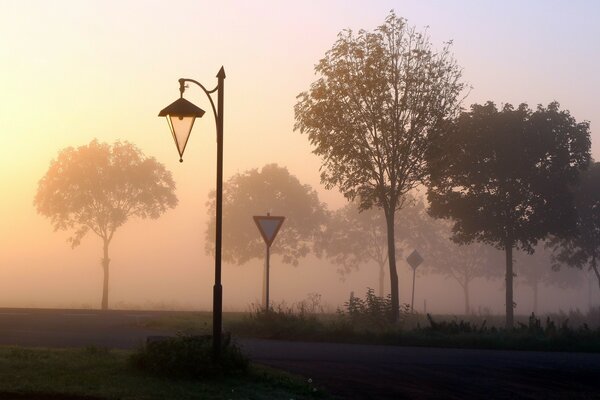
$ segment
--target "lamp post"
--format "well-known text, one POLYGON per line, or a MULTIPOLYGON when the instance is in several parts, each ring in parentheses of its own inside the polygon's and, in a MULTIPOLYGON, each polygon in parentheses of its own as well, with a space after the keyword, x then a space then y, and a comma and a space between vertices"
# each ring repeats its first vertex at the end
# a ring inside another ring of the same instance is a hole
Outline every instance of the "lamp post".
POLYGON ((223 105, 225 72, 222 66, 217 75, 218 81, 217 85, 213 90, 208 90, 200 83, 195 80, 183 78, 179 79, 180 89, 180 98, 162 110, 158 115, 166 117, 182 163, 184 153, 195 119, 203 116, 205 111, 183 98, 183 94, 186 88, 186 82, 194 83, 202 89, 208 98, 214 114, 216 126, 217 142, 216 226, 215 239, 215 282, 213 288, 213 352, 216 360, 220 355, 221 348, 222 314, 221 256, 222 238, 222 203, 223 181, 223 105), (213 92, 217 92, 217 105, 216 108, 212 96, 213 92))

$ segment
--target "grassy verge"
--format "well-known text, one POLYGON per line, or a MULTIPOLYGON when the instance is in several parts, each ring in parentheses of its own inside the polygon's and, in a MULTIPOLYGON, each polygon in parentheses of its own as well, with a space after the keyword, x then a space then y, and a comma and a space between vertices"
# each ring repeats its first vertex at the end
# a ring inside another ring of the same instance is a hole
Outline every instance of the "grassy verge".
POLYGON ((252 365, 246 375, 200 381, 169 379, 144 374, 133 368, 128 360, 131 352, 110 350, 93 347, 82 349, 47 349, 12 347, 0 347, 0 398, 33 399, 38 395, 45 395, 54 400, 62 399, 59 395, 72 396, 88 396, 101 399, 142 399, 146 400, 173 399, 185 400, 190 399, 301 399, 324 398, 325 394, 302 379, 267 367, 252 365))
MULTIPOLYGON (((600 352, 600 327, 591 328, 585 323, 574 328, 570 325, 567 318, 556 317, 556 323, 549 316, 544 320, 533 316, 519 318, 514 330, 507 330, 495 324, 489 324, 485 317, 460 319, 449 316, 430 317, 416 314, 404 315, 402 325, 391 325, 380 318, 362 314, 355 318, 348 315, 332 315, 325 317, 313 314, 275 310, 268 313, 256 312, 234 315, 225 325, 235 336, 270 339, 332 342, 415 346, 486 349, 551 351, 600 352)), ((183 330, 192 326, 193 315, 189 314, 175 319, 163 319, 154 323, 164 329, 183 330)), ((205 330, 211 329, 209 324, 205 330)))

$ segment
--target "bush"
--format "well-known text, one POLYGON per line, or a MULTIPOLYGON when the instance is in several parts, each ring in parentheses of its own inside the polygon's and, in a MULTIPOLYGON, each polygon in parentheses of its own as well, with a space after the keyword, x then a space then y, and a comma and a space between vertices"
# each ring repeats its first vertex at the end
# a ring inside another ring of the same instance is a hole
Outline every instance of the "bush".
POLYGON ((238 346, 230 342, 228 337, 223 343, 219 359, 214 359, 211 336, 179 335, 175 337, 167 337, 149 341, 132 355, 130 360, 134 366, 144 371, 157 375, 181 378, 189 378, 196 379, 201 378, 242 374, 246 372, 249 364, 248 358, 243 354, 238 346))
POLYGON ((364 299, 355 296, 352 291, 348 302, 344 303, 343 308, 338 309, 338 314, 344 319, 348 320, 351 326, 357 330, 380 331, 388 331, 398 327, 404 322, 410 313, 410 306, 407 304, 401 304, 400 309, 400 316, 398 325, 392 323, 392 309, 391 296, 383 297, 376 296, 372 288, 367 288, 367 292, 364 299))
POLYGON ((308 307, 306 302, 301 302, 291 306, 287 306, 283 303, 272 305, 268 311, 257 305, 253 305, 250 312, 247 317, 231 326, 238 334, 254 336, 273 339, 304 339, 318 336, 324 329, 324 325, 317 317, 315 313, 319 306, 312 304, 308 307))

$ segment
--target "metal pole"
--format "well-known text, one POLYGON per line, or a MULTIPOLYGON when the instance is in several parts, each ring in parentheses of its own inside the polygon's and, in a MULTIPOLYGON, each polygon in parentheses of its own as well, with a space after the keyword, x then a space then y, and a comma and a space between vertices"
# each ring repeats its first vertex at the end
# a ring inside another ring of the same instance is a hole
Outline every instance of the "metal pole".
POLYGON ((268 313, 269 309, 269 301, 270 279, 270 248, 268 245, 266 248, 266 283, 265 304, 265 309, 268 313))
POLYGON ((225 73, 222 66, 217 75, 218 80, 217 93, 218 91, 217 123, 217 177, 216 200, 216 222, 215 245, 215 283, 213 289, 213 352, 216 360, 220 357, 221 349, 222 315, 222 296, 221 273, 222 224, 223 165, 223 108, 224 86, 225 73))
POLYGON ((413 276, 412 291, 411 308, 411 313, 413 313, 414 307, 414 300, 415 286, 415 282, 416 268, 413 268, 413 276))
POLYGON ((266 287, 267 273, 267 263, 266 256, 263 265, 263 270, 262 291, 261 293, 262 297, 262 309, 266 311, 266 295, 267 291, 266 287))

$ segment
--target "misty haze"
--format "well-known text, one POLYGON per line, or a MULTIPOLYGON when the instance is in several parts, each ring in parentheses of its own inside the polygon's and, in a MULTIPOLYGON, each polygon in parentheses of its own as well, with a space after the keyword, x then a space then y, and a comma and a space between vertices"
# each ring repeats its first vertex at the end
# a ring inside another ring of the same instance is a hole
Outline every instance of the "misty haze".
POLYGON ((22 399, 195 398, 462 398, 586 398, 600 397, 596 376, 600 371, 600 189, 598 119, 600 7, 592 2, 530 2, 425 4, 414 1, 292 3, 278 2, 82 2, 63 0, 51 3, 7 0, 0 16, 2 87, 0 166, 0 373, 0 398, 22 399), (123 377, 111 389, 104 373, 123 377), (157 381, 140 384, 144 373, 157 381), (37 376, 22 375, 43 365, 37 376), (292 373, 289 381, 278 369, 292 373))

